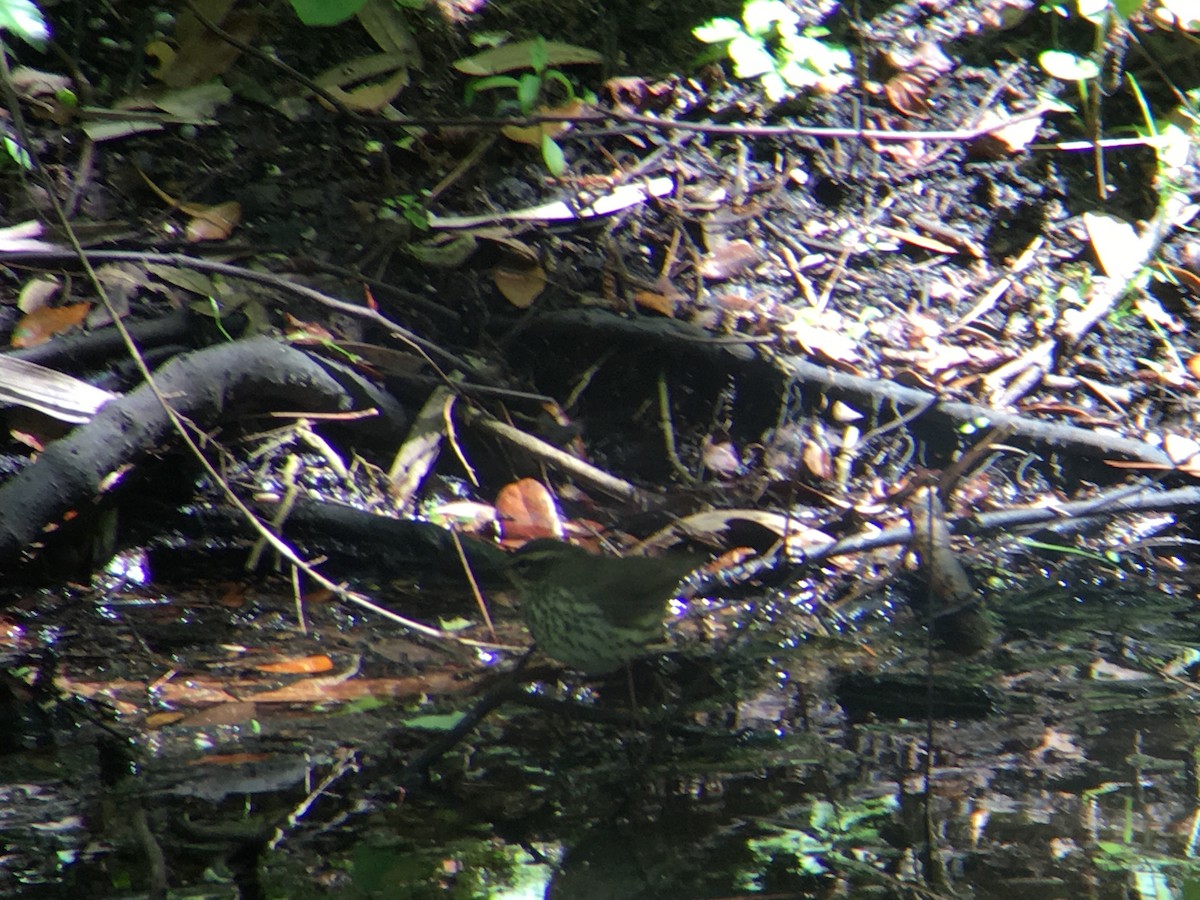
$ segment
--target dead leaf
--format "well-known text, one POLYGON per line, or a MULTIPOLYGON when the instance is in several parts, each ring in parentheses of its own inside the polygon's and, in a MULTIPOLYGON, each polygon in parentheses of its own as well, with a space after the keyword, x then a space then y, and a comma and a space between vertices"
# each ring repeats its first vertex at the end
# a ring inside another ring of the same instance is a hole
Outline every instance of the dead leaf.
POLYGON ((553 497, 542 483, 533 479, 521 479, 502 488, 496 499, 496 513, 502 529, 502 542, 507 546, 517 546, 535 538, 544 537, 563 538, 564 533, 562 520, 553 497))
POLYGON ((25 348, 39 346, 55 335, 72 328, 77 327, 83 322, 91 307, 87 302, 58 307, 43 307, 23 317, 14 330, 11 339, 11 345, 16 348, 25 348))
POLYGON ((191 204, 180 204, 180 210, 193 217, 187 224, 185 231, 185 239, 191 243, 227 239, 240 222, 242 213, 240 204, 236 201, 229 201, 209 207, 191 204))
POLYGON ((31 110, 37 118, 49 120, 61 125, 67 125, 78 113, 77 105, 64 103, 59 97, 72 93, 72 83, 69 77, 55 73, 41 71, 28 67, 22 66, 12 70, 12 85, 18 95, 29 104, 31 110))
POLYGON ((501 226, 487 228, 473 229, 469 234, 480 240, 485 240, 497 245, 516 258, 519 263, 530 266, 535 265, 540 261, 537 251, 526 243, 513 237, 510 230, 501 226))
POLYGON ((1200 276, 1185 268, 1171 264, 1159 262, 1158 265, 1181 285, 1194 295, 1200 295, 1200 276))
POLYGON ((419 263, 440 268, 456 268, 464 264, 477 249, 477 241, 470 233, 454 235, 436 235, 427 241, 407 244, 405 248, 419 263))
POLYGON ((186 228, 185 235, 188 242, 197 242, 211 240, 222 240, 228 238, 241 219, 241 205, 234 200, 212 206, 181 202, 165 192, 142 171, 138 169, 139 173, 145 182, 158 197, 172 207, 192 217, 186 228))
POLYGON ((734 444, 727 440, 716 440, 706 435, 701 446, 701 459, 704 467, 721 478, 729 478, 742 473, 742 464, 734 444))
POLYGON ((722 281, 737 276, 761 262, 762 257, 759 251, 748 241, 743 238, 726 242, 710 251, 700 263, 697 268, 698 273, 707 280, 722 281))
POLYGON ((391 102, 409 82, 408 57, 397 53, 383 53, 359 58, 332 68, 320 74, 315 81, 332 96, 347 107, 360 111, 377 112, 391 102), (370 80, 389 73, 390 77, 383 81, 370 80))
MULTIPOLYGON (((549 121, 527 126, 503 126, 500 132, 507 138, 515 142, 537 147, 541 147, 544 136, 555 138, 569 130, 572 123, 568 121, 549 121)), ((550 115, 571 117, 580 115, 584 108, 583 100, 577 99, 558 107, 539 107, 535 112, 539 115, 550 115)))
MULTIPOLYGON (((257 705, 251 701, 236 701, 231 703, 220 703, 184 716, 178 723, 182 727, 208 727, 237 725, 253 721, 258 715, 257 705)), ((237 762, 247 754, 238 754, 225 757, 207 757, 203 760, 193 760, 191 765, 206 764, 222 764, 227 760, 231 765, 237 762)))
POLYGON ((885 83, 884 89, 890 103, 898 112, 907 117, 923 119, 928 118, 930 111, 928 100, 929 86, 917 73, 907 71, 896 74, 885 83))
POLYGON ((409 25, 404 10, 392 0, 368 0, 357 12, 358 21, 377 44, 386 52, 402 54, 406 57, 407 64, 420 67, 421 58, 418 44, 409 25))
POLYGON ((245 605, 247 598, 248 585, 240 582, 226 584, 223 594, 218 598, 218 602, 221 606, 232 609, 238 609, 245 605))
POLYGON ((262 762, 272 758, 269 753, 235 752, 222 754, 212 754, 188 761, 188 765, 197 766, 210 765, 231 766, 262 762))
POLYGON ((802 460, 807 470, 816 477, 823 480, 831 480, 834 474, 833 460, 827 448, 815 441, 810 440, 805 442, 802 454, 802 460))
POLYGON ((144 727, 154 730, 174 724, 180 721, 185 717, 184 713, 177 711, 166 711, 153 713, 147 716, 143 723, 144 727))
POLYGON ((61 281, 54 275, 40 275, 32 278, 22 287, 18 295, 17 308, 22 312, 27 314, 48 306, 53 299, 60 291, 62 286, 61 281))
POLYGON ((675 317, 676 304, 679 294, 667 294, 654 291, 642 290, 636 290, 633 296, 634 302, 640 307, 651 310, 667 317, 675 317))
POLYGON ((1082 217, 1090 242, 1100 264, 1106 275, 1122 280, 1131 278, 1142 259, 1143 243, 1135 227, 1126 220, 1108 213, 1088 211, 1082 217))
POLYGON ((920 248, 943 254, 952 255, 958 252, 957 248, 937 239, 918 234, 910 231, 895 229, 879 225, 880 230, 885 234, 893 238, 920 248))
POLYGON ((357 678, 351 681, 333 682, 320 678, 299 681, 279 689, 252 695, 255 702, 323 702, 350 701, 367 697, 402 698, 415 697, 430 693, 445 694, 470 690, 474 687, 473 679, 460 677, 461 673, 451 670, 443 670, 420 676, 401 678, 357 678))
POLYGON ((546 273, 540 265, 519 269, 497 266, 492 271, 492 277, 502 295, 514 306, 520 309, 527 309, 544 290, 547 282, 546 273))
MULTIPOLYGON (((227 71, 241 55, 241 50, 202 26, 190 12, 186 11, 180 15, 176 33, 178 48, 171 58, 152 74, 169 87, 179 88, 202 84, 227 71)), ((237 11, 216 20, 224 31, 244 43, 253 44, 258 27, 258 16, 250 12, 237 11)))
MULTIPOLYGON (((1016 154, 1025 150, 1035 139, 1042 125, 1042 115, 1009 122, 969 142, 969 149, 976 155, 991 158, 999 158, 1016 154)), ((981 118, 980 127, 984 127, 1004 121, 1002 117, 988 110, 981 118)))
POLYGON ((259 671, 268 673, 285 674, 315 674, 330 671, 334 668, 334 662, 326 655, 321 654, 284 660, 278 662, 259 664, 254 667, 259 671))
POLYGON ((141 102, 122 103, 122 109, 134 109, 138 108, 157 109, 169 114, 173 122, 186 122, 194 124, 213 124, 212 118, 218 107, 232 99, 232 90, 215 79, 201 84, 157 93, 141 102))

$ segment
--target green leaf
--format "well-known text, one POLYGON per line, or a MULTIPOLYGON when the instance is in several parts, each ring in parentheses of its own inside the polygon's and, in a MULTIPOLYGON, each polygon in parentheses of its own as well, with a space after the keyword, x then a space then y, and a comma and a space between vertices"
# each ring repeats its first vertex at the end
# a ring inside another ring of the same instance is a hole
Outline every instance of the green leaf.
POLYGON ((566 164, 565 157, 561 148, 554 139, 547 134, 543 134, 541 148, 543 160, 548 171, 556 177, 561 177, 566 170, 566 164))
POLYGON ((517 78, 510 76, 494 76, 486 78, 475 79, 467 84, 464 94, 464 102, 469 106, 473 101, 476 94, 490 90, 503 89, 519 90, 520 82, 517 78))
POLYGON ((6 136, 2 139, 5 151, 22 169, 28 170, 32 169, 32 159, 28 153, 17 141, 10 137, 6 136))
POLYGON ((354 16, 367 0, 290 0, 291 4, 302 22, 310 26, 328 26, 340 23, 354 16))
POLYGON ((799 20, 797 15, 781 0, 750 0, 743 9, 743 19, 747 33, 757 36, 767 36, 777 25, 781 33, 795 31, 799 20))
POLYGON ((50 34, 49 29, 37 6, 30 0, 0 0, 0 30, 11 32, 30 44, 37 46, 49 38, 50 34))
POLYGON ((517 92, 518 103, 522 112, 528 115, 533 112, 541 90, 542 83, 540 75, 528 73, 520 77, 517 92))
POLYGON ((741 25, 733 19, 727 18, 714 18, 703 24, 695 27, 692 32, 697 39, 705 43, 711 44, 727 42, 743 33, 741 25))
POLYGON ((1127 21, 1145 5, 1145 0, 1112 0, 1113 9, 1122 20, 1127 21))
POLYGON ((566 95, 568 102, 576 100, 576 96, 574 88, 569 78, 563 73, 557 70, 552 70, 542 73, 547 84, 551 82, 557 83, 563 90, 566 95))
POLYGON ((412 728, 434 731, 449 731, 456 727, 466 715, 460 711, 441 715, 434 714, 412 717, 400 720, 398 724, 412 728))
POLYGON ((534 71, 539 74, 545 71, 549 62, 545 38, 540 35, 534 39, 530 52, 530 63, 534 71))
POLYGON ((1068 51, 1045 51, 1039 55, 1039 62, 1044 70, 1053 77, 1066 81, 1082 81, 1094 79, 1099 76, 1099 68, 1093 61, 1079 57, 1068 51))
POLYGON ((775 70, 775 61, 762 40, 744 34, 737 37, 729 44, 728 53, 734 64, 735 75, 740 78, 755 78, 775 70))

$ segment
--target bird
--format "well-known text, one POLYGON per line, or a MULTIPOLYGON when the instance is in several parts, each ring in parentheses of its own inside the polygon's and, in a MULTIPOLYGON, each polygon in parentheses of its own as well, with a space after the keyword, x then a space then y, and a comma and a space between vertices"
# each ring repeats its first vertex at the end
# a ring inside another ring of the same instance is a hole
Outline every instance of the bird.
POLYGON ((692 555, 674 555, 656 558, 601 556, 578 546, 549 538, 537 538, 511 554, 506 572, 518 590, 522 616, 537 646, 550 657, 586 675, 605 675, 625 667, 646 650, 663 642, 667 605, 686 575, 698 568, 704 561, 692 555))

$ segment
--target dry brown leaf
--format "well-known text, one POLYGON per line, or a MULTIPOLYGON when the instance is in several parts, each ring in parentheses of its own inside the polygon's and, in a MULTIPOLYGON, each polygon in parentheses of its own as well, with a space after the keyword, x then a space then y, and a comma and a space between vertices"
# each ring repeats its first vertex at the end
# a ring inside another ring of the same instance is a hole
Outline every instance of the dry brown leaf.
POLYGON ((700 263, 697 268, 698 273, 706 279, 718 281, 732 278, 761 262, 761 253, 746 239, 736 239, 711 250, 700 263))
POLYGON ((707 435, 702 442, 701 449, 701 459, 704 467, 719 477, 728 478, 739 474, 742 470, 741 462, 734 444, 727 440, 717 440, 707 435))
POLYGON ((470 690, 473 686, 472 679, 459 677, 461 673, 454 671, 439 671, 420 676, 401 678, 359 678, 348 681, 332 682, 319 678, 299 681, 279 689, 252 695, 255 702, 321 702, 348 701, 369 697, 402 698, 415 697, 431 693, 441 694, 470 690))
POLYGON ((512 305, 520 309, 527 309, 544 290, 547 282, 547 277, 543 268, 539 265, 528 268, 516 269, 498 266, 492 270, 493 279, 499 291, 512 305))
POLYGON ((827 448, 815 441, 810 440, 805 442, 802 454, 802 460, 807 470, 816 477, 823 480, 831 480, 834 474, 833 461, 827 448))
MULTIPOLYGON (((528 126, 505 126, 501 128, 501 133, 510 140, 536 147, 541 147, 544 136, 557 137, 566 131, 571 127, 571 123, 566 121, 551 121, 528 126)), ((538 107, 536 115, 578 116, 585 106, 582 100, 578 99, 558 107, 538 107)))
POLYGON ((883 226, 879 226, 883 233, 898 240, 920 248, 943 254, 952 255, 958 252, 957 248, 937 239, 915 233, 910 231, 895 229, 883 226))
MULTIPOLYGON (((194 712, 183 717, 178 724, 182 727, 208 727, 237 725, 252 721, 258 716, 257 705, 251 701, 236 701, 232 703, 221 703, 194 712)), ((195 761, 191 764, 201 764, 195 761)))
POLYGON ((929 86, 916 72, 900 72, 886 82, 884 89, 891 105, 904 116, 923 119, 928 118, 930 107, 928 102, 929 86))
POLYGON ((242 213, 240 204, 236 201, 229 201, 209 207, 191 204, 180 204, 179 209, 192 217, 185 229, 186 240, 191 243, 227 239, 240 222, 242 213))
POLYGON ((212 206, 181 202, 167 193, 154 182, 142 170, 137 170, 145 182, 157 196, 170 206, 192 217, 186 228, 186 239, 190 242, 226 239, 240 222, 242 212, 240 204, 233 200, 212 206))
POLYGON ((227 608, 236 609, 240 608, 246 603, 248 586, 244 583, 228 583, 223 593, 218 599, 218 603, 222 606, 227 608))
POLYGON ((71 93, 72 83, 70 78, 64 75, 37 70, 23 66, 12 70, 12 84, 18 95, 29 103, 30 109, 37 118, 49 120, 64 126, 78 114, 78 106, 65 103, 59 97, 71 93))
POLYGON ((408 23, 408 17, 394 0, 368 0, 356 13, 358 20, 364 29, 384 51, 404 54, 411 65, 419 66, 421 58, 417 42, 408 23))
MULTIPOLYGON (((1042 124, 1042 116, 1038 116, 1011 122, 976 138, 969 143, 970 150, 977 155, 993 158, 1008 156, 1024 151, 1035 138, 1042 124)), ((986 127, 1004 121, 1002 117, 988 110, 981 118, 980 127, 986 127)))
POLYGON ((1185 268, 1167 263, 1159 263, 1159 266, 1180 284, 1194 295, 1200 295, 1200 276, 1185 268))
POLYGON ((235 752, 222 754, 212 754, 191 760, 188 764, 193 766, 214 765, 228 766, 262 762, 271 758, 270 753, 235 752))
POLYGON ((258 671, 269 673, 284 674, 315 674, 330 671, 334 668, 333 661, 325 654, 298 657, 271 663, 260 664, 255 666, 258 671))
MULTIPOLYGON (((224 685, 214 680, 202 679, 197 676, 186 679, 176 679, 165 682, 158 687, 157 696, 161 702, 173 705, 197 705, 215 703, 228 703, 237 702, 238 698, 232 695, 226 690, 224 685)), ((144 683, 140 690, 145 691, 144 683)))
POLYGON ((502 542, 508 545, 518 545, 538 537, 551 537, 562 539, 564 533, 562 520, 553 497, 542 483, 534 479, 521 479, 502 488, 497 497, 495 506, 502 529, 502 542))
MULTIPOLYGON (((153 75, 168 86, 179 88, 201 84, 227 71, 241 55, 241 50, 202 26, 190 13, 185 11, 180 17, 176 33, 178 48, 153 75)), ((247 44, 253 44, 258 26, 258 16, 253 13, 238 11, 215 19, 224 31, 247 44)), ((154 50, 160 59, 164 56, 160 46, 154 50)))
POLYGON ((29 280, 21 289, 18 296, 17 307, 21 312, 28 314, 48 306, 51 300, 58 294, 62 287, 61 282, 57 277, 50 275, 39 275, 29 280))
POLYGON ((185 717, 184 713, 177 711, 164 711, 150 714, 144 719, 143 723, 144 727, 154 730, 174 724, 180 721, 185 717))
POLYGON ((337 87, 328 88, 327 92, 345 106, 356 111, 371 112, 378 112, 388 105, 409 84, 409 75, 406 68, 398 71, 385 81, 363 85, 348 91, 337 87))
POLYGON ((12 346, 16 348, 34 347, 44 343, 57 334, 80 325, 83 321, 91 308, 90 304, 82 303, 58 307, 43 307, 23 317, 14 330, 11 339, 12 346))
POLYGON ((473 229, 468 233, 475 239, 488 241, 502 248, 505 252, 514 256, 520 264, 531 266, 539 263, 539 257, 537 251, 526 243, 512 236, 511 230, 502 226, 493 226, 486 228, 473 229))
POLYGON ((668 317, 675 317, 676 303, 677 294, 671 295, 653 291, 643 290, 636 290, 633 296, 635 303, 642 308, 648 309, 668 317))

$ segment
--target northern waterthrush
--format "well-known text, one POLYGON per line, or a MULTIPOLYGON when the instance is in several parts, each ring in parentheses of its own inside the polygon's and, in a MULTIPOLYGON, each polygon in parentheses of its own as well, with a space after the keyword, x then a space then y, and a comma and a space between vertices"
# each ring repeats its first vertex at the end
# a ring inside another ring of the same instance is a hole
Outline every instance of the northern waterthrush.
POLYGON ((647 557, 609 557, 596 555, 574 545, 551 539, 536 539, 512 554, 507 572, 520 591, 523 617, 539 648, 549 656, 585 674, 603 674, 617 670, 636 658, 647 646, 663 641, 666 607, 683 578, 704 561, 693 556, 647 557))

